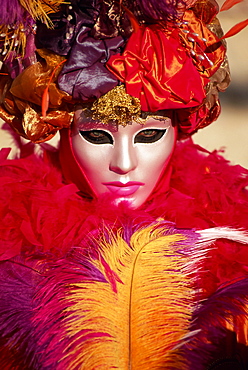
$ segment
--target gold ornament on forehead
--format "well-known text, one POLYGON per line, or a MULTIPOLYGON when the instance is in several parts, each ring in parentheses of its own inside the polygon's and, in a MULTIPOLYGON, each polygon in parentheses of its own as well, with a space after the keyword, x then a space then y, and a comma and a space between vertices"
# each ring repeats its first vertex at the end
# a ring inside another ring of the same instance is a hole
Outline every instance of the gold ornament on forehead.
POLYGON ((126 93, 124 85, 121 85, 114 88, 94 102, 91 108, 92 114, 92 118, 97 121, 100 121, 105 124, 111 123, 119 125, 125 126, 129 124, 133 121, 140 122, 141 108, 140 102, 138 98, 133 97, 126 93))

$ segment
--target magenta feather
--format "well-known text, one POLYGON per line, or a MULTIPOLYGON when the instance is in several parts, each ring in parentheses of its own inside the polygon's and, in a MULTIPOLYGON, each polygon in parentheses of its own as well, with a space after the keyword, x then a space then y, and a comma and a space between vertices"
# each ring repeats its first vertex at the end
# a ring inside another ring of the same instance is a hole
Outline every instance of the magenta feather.
MULTIPOLYGON (((122 227, 124 242, 129 243, 133 233, 139 228, 143 228, 155 222, 159 216, 176 223, 179 228, 202 228, 225 225, 234 226, 248 226, 247 192, 248 178, 247 171, 238 166, 231 166, 217 152, 209 153, 190 142, 178 143, 173 163, 172 188, 168 193, 164 193, 162 186, 141 210, 129 210, 123 204, 118 208, 109 207, 108 199, 90 203, 79 196, 77 187, 64 184, 54 154, 46 154, 43 160, 33 155, 18 160, 8 161, 3 158, 8 154, 8 150, 2 152, 0 165, 1 179, 0 185, 1 217, 0 235, 1 239, 0 251, 2 261, 21 254, 26 258, 1 263, 1 296, 0 315, 3 319, 0 323, 0 330, 4 335, 2 339, 6 352, 0 362, 3 369, 8 369, 6 362, 10 361, 14 370, 28 368, 27 361, 33 370, 39 369, 56 368, 62 352, 67 348, 77 347, 81 339, 76 334, 74 343, 65 333, 65 328, 59 324, 68 322, 68 302, 63 299, 67 293, 67 284, 76 284, 83 279, 89 281, 111 282, 112 290, 118 285, 117 277, 107 265, 100 271, 93 263, 99 256, 94 242, 104 235, 106 241, 111 240, 111 236, 98 229, 102 222, 115 233, 122 227), (12 336, 16 347, 10 350, 12 336), (27 230, 34 233, 27 235, 27 230)), ((196 284, 197 294, 191 331, 186 339, 190 343, 179 348, 185 351, 185 357, 195 365, 190 368, 197 369, 211 357, 215 357, 215 348, 213 339, 207 347, 202 339, 210 336, 221 342, 227 333, 223 328, 228 319, 220 308, 241 319, 245 317, 245 305, 246 280, 248 264, 247 247, 223 239, 207 251, 207 259, 204 253, 197 253, 193 243, 178 243, 178 252, 182 257, 194 254, 194 262, 198 272, 192 275, 192 283, 196 284), (206 319, 214 312, 213 325, 208 325, 206 319)), ((200 235, 187 230, 183 232, 187 239, 196 242, 200 235)), ((23 155, 28 155, 34 148, 25 146, 24 150, 20 148, 23 155)), ((83 337, 88 340, 91 334, 84 332, 83 337)), ((168 233, 168 223, 161 223, 168 233)))
POLYGON ((243 355, 242 344, 238 343, 235 332, 246 330, 245 327, 247 319, 248 311, 247 307, 248 303, 248 298, 247 294, 248 288, 248 278, 244 278, 235 282, 231 282, 226 286, 219 289, 211 296, 200 304, 193 313, 191 330, 197 333, 191 340, 187 342, 184 347, 186 356, 190 359, 191 369, 204 370, 210 366, 208 365, 218 360, 225 359, 236 362, 235 369, 241 369, 241 362, 246 369, 247 364, 243 363, 242 356, 243 355), (238 326, 238 319, 242 327, 238 326), (233 331, 230 331, 230 327, 233 327, 233 331), (228 341, 231 343, 227 346, 228 341))
MULTIPOLYGON (((61 370, 78 368, 73 365, 77 358, 82 358, 81 348, 83 343, 89 344, 96 341, 112 341, 112 336, 100 326, 95 329, 93 318, 90 311, 84 308, 84 298, 86 303, 89 298, 89 294, 97 282, 110 287, 110 292, 117 293, 117 283, 123 284, 122 281, 103 257, 103 250, 99 249, 100 239, 95 237, 85 240, 85 248, 73 247, 65 258, 52 260, 49 256, 38 254, 29 259, 18 258, 1 263, 0 276, 0 318, 0 335, 2 339, 0 355, 0 366, 7 369, 9 365, 13 369, 20 370, 24 368, 36 370, 56 369, 61 370), (82 318, 87 324, 86 328, 81 328, 73 323, 82 322, 82 318), (77 301, 78 292, 83 300, 77 301), (11 350, 6 357, 6 349, 11 350), (78 304, 81 310, 75 309, 78 304)), ((193 307, 192 325, 187 335, 182 337, 178 344, 179 352, 175 349, 175 359, 179 356, 175 364, 182 366, 180 356, 183 356, 188 365, 184 369, 206 369, 206 365, 215 358, 216 345, 225 337, 226 331, 223 327, 225 323, 229 321, 231 316, 242 318, 246 313, 245 305, 247 301, 246 295, 248 279, 232 283, 220 289, 212 296, 202 302, 194 301, 194 297, 185 283, 175 280, 173 283, 176 290, 183 284, 184 298, 179 301, 175 301, 173 289, 170 296, 160 296, 168 310, 172 300, 174 309, 169 315, 182 315, 185 307, 193 307)), ((179 262, 180 270, 174 269, 168 264, 169 271, 161 271, 161 278, 179 273, 182 278, 185 273, 192 285, 195 278, 202 268, 202 260, 206 254, 208 242, 205 236, 202 241, 198 234, 188 230, 176 230, 169 224, 165 222, 154 224, 150 230, 149 238, 164 236, 174 239, 175 235, 178 241, 170 246, 170 253, 160 258, 169 258, 174 255, 179 262)), ((175 365, 167 365, 163 368, 173 370, 180 368, 175 365)), ((106 306, 107 313, 115 310, 115 306, 106 306)), ((150 306, 150 310, 154 309, 156 314, 157 307, 150 306)), ((106 361, 102 356, 102 367, 106 361)), ((122 261, 115 261, 122 266, 122 261)), ((166 350, 174 352, 173 348, 166 350)), ((102 236, 107 233, 103 230, 102 236)), ((104 312, 101 317, 104 321, 104 312)), ((159 253, 156 249, 155 256, 159 253)), ((110 233, 112 239, 114 234, 110 233)), ((166 249, 166 245, 161 247, 166 249)), ((99 316, 101 311, 99 306, 99 316)))

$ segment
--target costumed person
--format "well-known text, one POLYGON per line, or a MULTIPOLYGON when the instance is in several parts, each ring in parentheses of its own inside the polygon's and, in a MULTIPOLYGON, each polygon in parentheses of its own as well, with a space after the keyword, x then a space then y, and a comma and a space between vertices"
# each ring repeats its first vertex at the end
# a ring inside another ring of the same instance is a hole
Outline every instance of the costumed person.
POLYGON ((3 0, 1 5, 1 118, 13 127, 15 143, 19 146, 20 159, 6 160, 10 149, 1 150, 1 190, 0 337, 0 369, 58 370, 95 369, 248 369, 247 294, 248 284, 247 235, 242 229, 247 228, 248 211, 247 198, 248 172, 238 166, 232 166, 216 152, 210 153, 194 144, 190 138, 193 133, 214 121, 220 113, 218 91, 224 91, 229 83, 229 72, 223 35, 217 18, 218 6, 214 1, 135 1, 72 0, 67 2, 3 0), (61 137, 59 151, 53 150, 45 142, 53 137, 59 129, 61 137), (19 134, 35 143, 41 143, 42 154, 35 154, 34 143, 23 144, 18 138, 19 134))

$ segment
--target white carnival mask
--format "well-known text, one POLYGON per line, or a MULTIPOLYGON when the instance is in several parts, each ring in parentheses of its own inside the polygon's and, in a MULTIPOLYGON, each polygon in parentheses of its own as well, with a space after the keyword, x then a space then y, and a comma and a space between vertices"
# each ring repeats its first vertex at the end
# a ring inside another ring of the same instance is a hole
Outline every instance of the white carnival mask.
POLYGON ((82 109, 78 109, 75 113, 74 124, 72 130, 71 144, 73 153, 80 166, 96 197, 98 197, 106 193, 112 194, 116 205, 125 200, 133 208, 137 208, 145 202, 153 190, 170 159, 175 145, 176 135, 176 131, 171 122, 171 118, 160 117, 156 116, 147 118, 144 124, 134 122, 124 127, 120 125, 106 124, 85 120, 82 109))

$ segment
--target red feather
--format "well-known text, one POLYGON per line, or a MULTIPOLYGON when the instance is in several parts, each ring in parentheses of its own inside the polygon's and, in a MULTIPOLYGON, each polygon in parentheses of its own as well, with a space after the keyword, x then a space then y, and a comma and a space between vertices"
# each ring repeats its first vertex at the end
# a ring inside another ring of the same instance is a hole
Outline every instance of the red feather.
POLYGON ((225 35, 221 37, 221 39, 225 39, 229 37, 233 36, 238 33, 244 28, 248 25, 248 19, 245 20, 237 24, 230 29, 225 35))
POLYGON ((225 11, 231 8, 235 5, 243 1, 244 0, 226 0, 222 5, 221 10, 220 8, 220 12, 223 11, 225 11))

